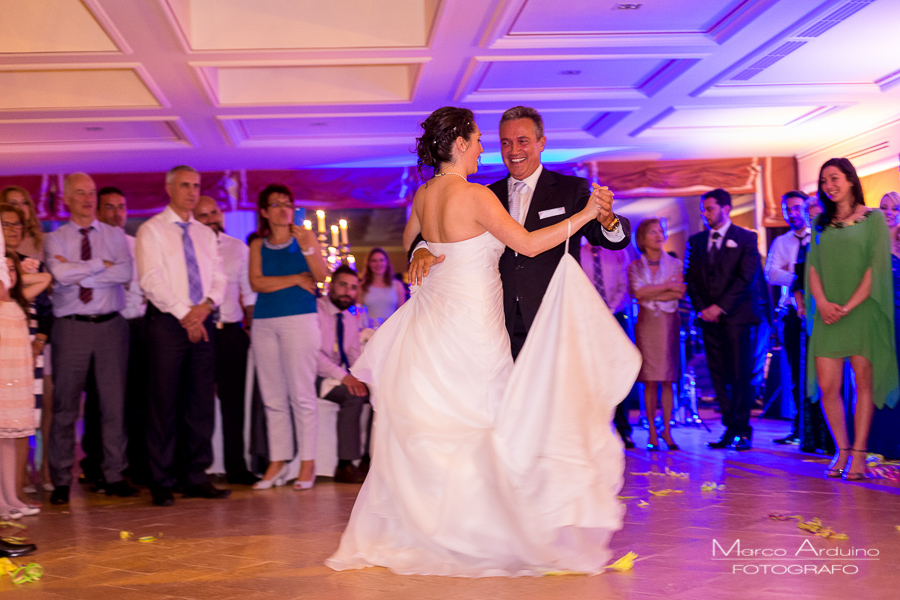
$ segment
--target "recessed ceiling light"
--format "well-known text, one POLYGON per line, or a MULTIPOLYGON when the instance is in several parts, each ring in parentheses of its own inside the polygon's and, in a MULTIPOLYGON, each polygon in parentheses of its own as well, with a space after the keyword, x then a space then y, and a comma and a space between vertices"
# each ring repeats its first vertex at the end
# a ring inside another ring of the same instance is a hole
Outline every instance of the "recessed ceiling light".
POLYGON ((560 73, 558 74, 571 76, 580 75, 582 71, 580 70, 563 70, 559 72, 560 73))
POLYGON ((637 10, 643 5, 639 3, 624 3, 616 5, 618 10, 637 10))
POLYGON ((88 131, 102 131, 103 129, 103 127, 97 126, 90 126, 86 127, 87 132, 88 131))
POLYGON ((311 121, 310 126, 315 127, 323 127, 327 125, 327 123, 325 122, 312 122, 311 121))

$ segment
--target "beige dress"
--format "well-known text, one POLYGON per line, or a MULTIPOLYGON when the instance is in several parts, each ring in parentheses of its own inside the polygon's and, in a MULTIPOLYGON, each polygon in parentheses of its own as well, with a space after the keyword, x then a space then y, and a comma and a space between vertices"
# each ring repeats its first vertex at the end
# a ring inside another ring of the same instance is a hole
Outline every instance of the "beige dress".
MULTIPOLYGON (((635 343, 643 357, 642 367, 636 381, 645 382, 677 381, 679 377, 680 357, 680 345, 679 334, 680 322, 677 300, 665 301, 641 301, 635 331, 635 343)), ((629 282, 632 295, 642 286, 662 284, 674 274, 682 272, 682 264, 680 260, 663 253, 661 257, 660 267, 654 275, 651 271, 644 256, 632 262, 629 268, 629 282)))
POLYGON ((16 302, 0 302, 0 438, 17 438, 31 436, 35 431, 35 420, 32 352, 27 321, 25 314, 16 302))

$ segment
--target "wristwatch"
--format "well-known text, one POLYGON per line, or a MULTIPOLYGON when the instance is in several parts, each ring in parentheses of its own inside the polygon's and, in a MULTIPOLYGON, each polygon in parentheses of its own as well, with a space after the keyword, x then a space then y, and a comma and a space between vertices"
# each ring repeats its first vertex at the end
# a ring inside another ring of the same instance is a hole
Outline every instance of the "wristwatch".
POLYGON ((607 227, 601 223, 601 224, 606 231, 611 232, 615 231, 620 225, 620 222, 617 216, 614 216, 614 219, 609 227, 607 227))

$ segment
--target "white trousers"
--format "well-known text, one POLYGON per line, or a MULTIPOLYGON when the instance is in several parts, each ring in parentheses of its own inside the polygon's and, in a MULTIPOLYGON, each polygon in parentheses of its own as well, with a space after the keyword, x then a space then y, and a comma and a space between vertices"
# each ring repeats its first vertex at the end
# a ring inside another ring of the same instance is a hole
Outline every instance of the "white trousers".
POLYGON ((251 331, 252 350, 256 366, 260 389, 265 407, 270 461, 290 461, 294 456, 295 445, 301 460, 314 460, 316 456, 318 417, 317 413, 318 401, 315 387, 320 337, 319 322, 317 312, 290 316, 254 319, 251 331))

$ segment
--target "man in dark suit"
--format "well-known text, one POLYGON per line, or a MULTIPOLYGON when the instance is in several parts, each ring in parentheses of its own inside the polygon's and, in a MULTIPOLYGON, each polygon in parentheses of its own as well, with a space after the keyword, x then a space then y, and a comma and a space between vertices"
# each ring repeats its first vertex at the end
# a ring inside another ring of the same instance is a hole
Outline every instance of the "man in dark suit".
MULTIPOLYGON (((518 106, 504 112, 500 122, 501 152, 510 175, 489 186, 512 216, 530 232, 564 221, 585 208, 591 193, 588 180, 543 169, 540 158, 546 142, 541 115, 533 108, 518 106)), ((560 245, 532 258, 520 255, 508 247, 499 261, 499 268, 503 289, 506 324, 510 337, 513 358, 518 356, 554 272, 565 251, 565 244, 560 245)), ((630 242, 630 225, 628 220, 612 213, 610 199, 602 206, 598 218, 574 233, 570 241, 569 252, 578 261, 581 248, 581 236, 586 237, 589 243, 613 250, 624 249, 630 242)), ((425 249, 417 249, 410 270, 410 283, 416 283, 440 257, 436 258, 425 249)))
POLYGON ((709 448, 751 449, 751 431, 749 420, 753 397, 752 383, 754 362, 753 329, 762 320, 757 294, 762 266, 755 233, 735 225, 730 222, 731 196, 726 190, 716 189, 705 194, 701 201, 701 210, 708 230, 692 235, 688 242, 688 253, 685 279, 689 296, 701 324, 708 366, 726 430, 720 441, 708 443, 709 448))

